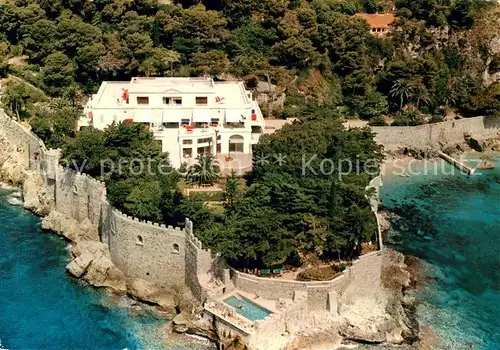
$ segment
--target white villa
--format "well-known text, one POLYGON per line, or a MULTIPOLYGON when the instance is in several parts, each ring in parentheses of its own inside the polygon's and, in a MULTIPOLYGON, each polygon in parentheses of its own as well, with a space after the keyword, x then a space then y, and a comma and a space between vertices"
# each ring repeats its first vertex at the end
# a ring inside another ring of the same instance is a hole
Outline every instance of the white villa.
POLYGON ((113 123, 128 122, 144 123, 154 134, 155 138, 162 141, 162 150, 169 153, 171 162, 174 167, 180 167, 183 162, 190 164, 199 155, 209 153, 217 157, 222 168, 227 169, 246 170, 251 164, 252 145, 257 143, 264 130, 264 119, 257 102, 252 99, 251 92, 246 90, 243 82, 216 82, 209 78, 171 78, 159 77, 147 78, 134 78, 129 82, 103 82, 96 94, 92 95, 84 109, 84 115, 79 121, 79 128, 90 126, 100 129, 104 129, 113 123))

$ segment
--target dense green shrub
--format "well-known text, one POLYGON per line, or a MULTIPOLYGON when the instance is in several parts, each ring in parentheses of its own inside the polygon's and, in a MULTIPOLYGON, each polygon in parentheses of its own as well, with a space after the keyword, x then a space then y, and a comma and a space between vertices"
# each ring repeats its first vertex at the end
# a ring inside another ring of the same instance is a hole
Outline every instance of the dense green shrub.
POLYGON ((437 123, 442 122, 444 121, 444 117, 442 116, 437 115, 433 115, 429 120, 428 123, 437 123))
POLYGON ((386 126, 388 125, 385 120, 384 117, 380 116, 378 117, 376 117, 370 120, 368 124, 371 126, 386 126))

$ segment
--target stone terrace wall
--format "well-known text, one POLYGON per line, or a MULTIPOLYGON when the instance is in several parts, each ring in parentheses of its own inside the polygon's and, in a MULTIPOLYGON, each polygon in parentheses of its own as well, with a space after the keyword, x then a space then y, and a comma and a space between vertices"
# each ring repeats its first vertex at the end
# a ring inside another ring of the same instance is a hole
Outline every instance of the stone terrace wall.
POLYGON ((294 296, 293 304, 289 305, 283 310, 273 313, 266 318, 255 322, 254 327, 255 331, 252 335, 250 340, 252 345, 256 348, 263 349, 270 348, 273 342, 282 337, 282 335, 287 333, 292 334, 300 331, 304 325, 304 320, 307 316, 309 311, 307 294, 303 292, 297 292, 294 296))
POLYGON ((25 169, 42 169, 44 166, 46 148, 42 141, 33 134, 26 128, 5 114, 4 110, 0 108, 0 138, 6 139, 11 147, 18 153, 22 155, 20 158, 23 162, 25 169))
POLYGON ((367 276, 376 276, 375 278, 380 279, 382 253, 379 251, 360 256, 362 257, 353 262, 352 266, 344 271, 342 275, 330 281, 312 282, 307 282, 291 280, 285 280, 278 278, 268 278, 260 277, 240 272, 231 268, 231 277, 235 287, 247 293, 254 294, 267 299, 276 300, 283 298, 292 299, 296 292, 306 292, 308 308, 315 310, 326 310, 328 306, 328 294, 334 291, 341 295, 347 287, 352 288, 365 288, 367 276))
POLYGON ((207 291, 210 290, 212 297, 221 295, 226 284, 230 281, 229 276, 229 271, 226 267, 226 263, 219 255, 215 254, 209 249, 205 249, 200 241, 194 236, 193 223, 188 219, 186 219, 185 232, 186 237, 185 244, 186 249, 185 264, 185 284, 190 288, 192 292, 198 299, 202 300, 208 297, 207 291), (217 280, 221 283, 217 286, 213 284, 213 280, 217 280))
POLYGON ((450 144, 459 143, 464 141, 464 134, 470 134, 474 139, 483 140, 495 137, 500 130, 500 117, 481 117, 469 118, 446 122, 409 127, 371 127, 376 134, 375 140, 379 143, 385 146, 386 150, 391 151, 406 147, 417 149, 437 145, 440 143, 446 143, 450 144))
POLYGON ((352 265, 350 269, 351 276, 351 282, 350 287, 357 286, 366 285, 366 280, 363 279, 368 275, 380 277, 381 266, 382 262, 382 251, 376 251, 360 256, 359 259, 355 260, 352 265))
POLYGON ((350 272, 347 268, 342 275, 330 281, 307 282, 303 281, 287 280, 279 278, 270 278, 260 277, 240 272, 231 268, 231 278, 236 288, 248 293, 257 295, 266 299, 277 300, 281 298, 292 299, 296 292, 303 292, 307 293, 308 305, 313 309, 327 309, 328 291, 341 291, 344 286, 350 282, 350 272))

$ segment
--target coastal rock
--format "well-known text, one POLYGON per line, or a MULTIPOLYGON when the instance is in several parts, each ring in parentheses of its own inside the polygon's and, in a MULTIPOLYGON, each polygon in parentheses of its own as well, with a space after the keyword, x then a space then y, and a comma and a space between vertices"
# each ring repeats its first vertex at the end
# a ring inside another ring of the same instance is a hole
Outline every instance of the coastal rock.
POLYGON ((148 282, 141 279, 136 279, 128 282, 127 285, 128 293, 135 298, 146 303, 155 304, 159 306, 164 310, 173 313, 171 314, 176 314, 175 306, 177 306, 174 300, 172 293, 162 288, 160 288, 148 282))
POLYGON ((402 335, 403 329, 398 327, 399 328, 396 328, 386 334, 386 342, 392 344, 396 344, 398 345, 404 343, 405 340, 403 336, 402 335))
POLYGON ((493 169, 496 167, 490 162, 486 161, 482 161, 475 167, 478 169, 493 169))
POLYGON ((24 208, 42 216, 49 214, 54 207, 53 191, 45 185, 44 177, 37 171, 25 171, 24 174, 23 190, 24 208))
POLYGON ((68 264, 66 268, 70 274, 78 278, 82 278, 94 286, 99 287, 108 287, 118 291, 126 291, 126 279, 124 274, 111 262, 108 248, 106 244, 100 242, 90 241, 82 241, 75 245, 72 250, 75 259, 68 264))
POLYGON ((80 278, 87 270, 87 269, 95 259, 97 259, 104 255, 107 250, 107 246, 105 244, 98 242, 81 242, 72 248, 72 252, 75 257, 66 267, 69 273, 78 278, 80 278))
POLYGON ((183 313, 176 316, 182 315, 182 317, 178 319, 179 325, 174 325, 173 330, 179 333, 187 333, 192 334, 206 338, 214 342, 218 342, 221 341, 221 336, 214 327, 211 318, 207 317, 192 317, 194 316, 183 313))
POLYGON ((180 313, 175 316, 172 321, 174 330, 179 333, 185 333, 188 329, 187 323, 188 325, 188 323, 185 317, 182 313, 180 313))
POLYGON ((72 252, 73 256, 77 257, 87 251, 91 253, 95 259, 103 255, 109 258, 110 254, 108 248, 108 246, 104 243, 96 241, 81 241, 72 246, 72 252))
POLYGON ((373 343, 383 343, 386 339, 386 334, 392 331, 398 325, 387 312, 384 298, 379 297, 375 299, 371 298, 360 298, 359 299, 353 300, 351 304, 344 306, 342 310, 343 322, 339 328, 339 333, 345 338, 350 340, 373 343))
POLYGON ((126 283, 126 278, 122 271, 115 266, 105 255, 101 255, 101 256, 93 260, 87 270, 87 272, 84 278, 87 281, 92 285, 98 287, 106 287, 111 288, 116 291, 124 292, 127 290, 126 283))
POLYGON ((358 342, 379 343, 386 341, 386 334, 391 332, 394 327, 393 321, 389 317, 379 316, 381 317, 348 319, 347 322, 339 328, 340 333, 344 338, 358 342))
POLYGON ((500 140, 491 140, 490 145, 489 143, 488 147, 491 151, 500 152, 500 140))
POLYGON ((27 166, 23 160, 26 156, 22 152, 21 150, 12 149, 7 141, 1 138, 0 139, 0 180, 17 186, 18 185, 23 182, 24 176, 24 171, 26 170, 27 166))
POLYGON ((75 277, 80 278, 86 271, 88 267, 91 263, 93 261, 94 257, 90 252, 84 252, 86 253, 82 254, 67 265, 66 268, 69 273, 75 277))
POLYGON ((379 221, 380 228, 383 234, 389 230, 390 226, 390 213, 383 211, 381 211, 377 213, 377 214, 379 221))
POLYGON ((45 217, 42 222, 42 229, 51 230, 65 237, 72 242, 78 242, 81 240, 98 240, 97 234, 93 226, 88 219, 84 219, 81 223, 56 211, 51 211, 48 216, 45 217))

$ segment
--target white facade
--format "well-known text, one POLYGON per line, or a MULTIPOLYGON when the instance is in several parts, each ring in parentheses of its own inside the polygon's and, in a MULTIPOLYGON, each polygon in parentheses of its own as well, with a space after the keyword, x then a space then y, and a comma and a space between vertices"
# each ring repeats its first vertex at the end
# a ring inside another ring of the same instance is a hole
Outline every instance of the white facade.
POLYGON ((257 102, 252 99, 251 93, 245 89, 243 82, 216 82, 207 78, 134 78, 129 82, 103 82, 97 94, 93 95, 86 105, 84 111, 85 116, 79 120, 79 127, 92 126, 99 129, 104 129, 112 124, 126 121, 143 123, 151 129, 157 139, 162 141, 162 150, 169 153, 171 162, 174 167, 179 167, 185 162, 189 164, 200 154, 209 153, 213 155, 229 157, 251 154, 251 145, 257 143, 264 130, 264 119, 257 102))

